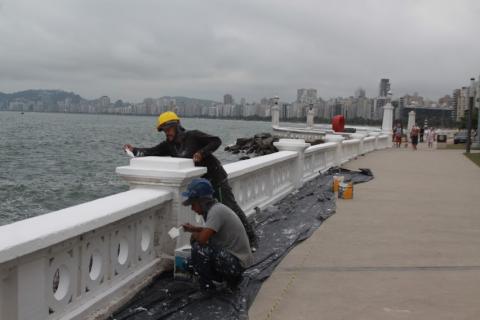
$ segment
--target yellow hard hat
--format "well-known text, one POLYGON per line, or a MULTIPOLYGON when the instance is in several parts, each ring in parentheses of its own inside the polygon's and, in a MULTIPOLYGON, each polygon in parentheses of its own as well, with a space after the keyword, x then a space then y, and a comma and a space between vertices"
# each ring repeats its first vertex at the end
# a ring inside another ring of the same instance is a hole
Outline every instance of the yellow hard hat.
POLYGON ((169 111, 168 111, 161 114, 160 115, 157 120, 157 130, 161 132, 163 128, 170 125, 171 124, 173 124, 177 125, 180 120, 176 113, 169 111))

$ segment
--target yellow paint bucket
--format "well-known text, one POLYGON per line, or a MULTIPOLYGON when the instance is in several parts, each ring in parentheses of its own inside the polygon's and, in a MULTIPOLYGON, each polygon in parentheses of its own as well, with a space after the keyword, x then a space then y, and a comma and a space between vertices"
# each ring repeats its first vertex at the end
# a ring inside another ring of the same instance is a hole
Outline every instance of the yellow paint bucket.
POLYGON ((353 184, 352 182, 344 183, 343 182, 339 184, 338 194, 338 198, 341 199, 352 199, 353 197, 353 184))
POLYGON ((334 192, 338 192, 340 183, 342 183, 344 179, 344 176, 333 176, 332 191, 334 192))

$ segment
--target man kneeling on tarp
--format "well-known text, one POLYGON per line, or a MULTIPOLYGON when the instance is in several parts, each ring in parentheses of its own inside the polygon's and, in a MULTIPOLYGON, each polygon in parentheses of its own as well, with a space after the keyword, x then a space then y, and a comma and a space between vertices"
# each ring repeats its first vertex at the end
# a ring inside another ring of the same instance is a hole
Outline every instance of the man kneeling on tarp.
POLYGON ((185 231, 192 233, 191 238, 192 247, 191 256, 191 263, 194 270, 198 275, 201 289, 209 291, 217 289, 214 282, 225 282, 231 289, 236 288, 241 281, 243 271, 253 262, 253 258, 247 234, 239 217, 228 207, 218 202, 213 197, 214 190, 210 182, 202 178, 197 178, 192 181, 182 195, 187 198, 182 204, 186 206, 190 205, 192 210, 203 217, 205 222, 205 227, 195 226, 187 223, 183 225, 185 231))

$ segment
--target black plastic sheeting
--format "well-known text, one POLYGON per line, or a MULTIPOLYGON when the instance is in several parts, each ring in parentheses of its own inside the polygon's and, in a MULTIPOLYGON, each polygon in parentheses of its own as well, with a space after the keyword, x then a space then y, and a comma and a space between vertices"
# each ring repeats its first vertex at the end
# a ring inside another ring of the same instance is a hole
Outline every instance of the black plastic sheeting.
POLYGON ((374 178, 369 169, 363 169, 359 172, 338 168, 332 168, 326 173, 305 184, 298 192, 289 195, 276 204, 256 213, 253 221, 259 239, 259 247, 254 256, 256 263, 244 272, 244 278, 238 289, 234 291, 228 289, 220 290, 212 294, 203 294, 195 283, 184 281, 174 281, 171 273, 162 274, 152 284, 142 291, 124 307, 109 318, 119 320, 186 319, 210 320, 231 319, 248 319, 248 310, 252 303, 263 282, 269 277, 285 255, 296 245, 310 236, 321 224, 335 212, 335 194, 331 192, 332 180, 332 175, 336 174, 344 176, 346 181, 357 183, 369 181, 374 178))

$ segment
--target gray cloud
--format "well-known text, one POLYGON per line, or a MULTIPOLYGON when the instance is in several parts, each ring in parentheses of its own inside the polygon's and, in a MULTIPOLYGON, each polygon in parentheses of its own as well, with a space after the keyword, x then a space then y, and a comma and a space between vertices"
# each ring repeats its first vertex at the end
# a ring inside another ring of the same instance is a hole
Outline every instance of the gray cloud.
POLYGON ((277 94, 287 100, 294 98, 297 87, 316 87, 323 98, 352 95, 357 86, 365 86, 368 95, 375 96, 380 77, 390 77, 395 94, 418 92, 428 97, 436 98, 467 82, 468 78, 480 74, 480 45, 477 40, 480 27, 480 3, 474 0, 454 1, 401 0, 283 1, 278 0, 208 1, 179 0, 175 1, 78 0, 74 1, 46 0, 42 1, 8 0, 0 2, 0 91, 8 92, 32 88, 55 88, 75 91, 86 97, 91 98, 106 94, 115 99, 137 101, 147 96, 183 95, 220 100, 223 93, 230 92, 238 98, 256 99, 277 94))

